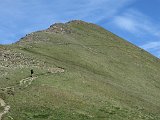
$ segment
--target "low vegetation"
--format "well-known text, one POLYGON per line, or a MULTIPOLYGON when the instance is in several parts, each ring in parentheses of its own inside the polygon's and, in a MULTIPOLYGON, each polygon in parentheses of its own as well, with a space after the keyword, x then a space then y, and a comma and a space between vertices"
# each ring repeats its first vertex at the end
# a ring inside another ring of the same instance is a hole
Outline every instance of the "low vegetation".
MULTIPOLYGON (((160 60, 145 51, 102 28, 93 24, 80 21, 73 21, 63 24, 55 24, 46 30, 36 32, 29 34, 16 43, 11 45, 4 46, 0 46, 0 97, 11 107, 8 113, 3 116, 2 120, 85 120, 160 120, 160 70, 160 60), (33 80, 30 76, 30 70, 34 69, 33 80)), ((4 108, 0 107, 0 113, 4 108)))

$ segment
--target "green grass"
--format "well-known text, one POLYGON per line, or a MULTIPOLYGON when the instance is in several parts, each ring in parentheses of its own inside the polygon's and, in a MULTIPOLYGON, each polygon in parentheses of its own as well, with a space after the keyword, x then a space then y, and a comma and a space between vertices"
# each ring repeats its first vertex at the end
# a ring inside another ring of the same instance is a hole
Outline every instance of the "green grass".
POLYGON ((3 92, 3 97, 5 97, 5 101, 11 106, 10 112, 4 117, 4 120, 10 120, 10 116, 17 120, 160 120, 160 77, 159 73, 160 69, 160 64, 159 59, 151 55, 150 54, 113 34, 96 25, 83 22, 74 21, 74 22, 64 24, 63 28, 72 32, 55 33, 49 29, 45 31, 36 32, 22 39, 19 43, 2 47, 13 50, 10 52, 20 53, 23 58, 20 62, 15 56, 16 64, 3 61, 1 62, 5 64, 9 64, 8 68, 0 68, 2 74, 7 73, 6 75, 0 75, 0 87, 14 86, 18 86, 19 81, 24 78, 30 76, 30 69, 34 69, 35 74, 39 77, 33 81, 31 85, 26 88, 16 88, 14 96, 3 92), (49 68, 55 68, 60 67, 64 68, 65 72, 52 74, 47 72, 49 68))

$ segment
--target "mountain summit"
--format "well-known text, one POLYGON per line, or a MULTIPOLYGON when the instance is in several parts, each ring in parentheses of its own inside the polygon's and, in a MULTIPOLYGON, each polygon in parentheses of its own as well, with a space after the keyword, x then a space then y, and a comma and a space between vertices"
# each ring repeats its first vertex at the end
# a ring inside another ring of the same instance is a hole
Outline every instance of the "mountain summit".
POLYGON ((0 119, 7 120, 11 119, 18 120, 159 120, 160 118, 160 63, 159 59, 140 48, 128 42, 112 33, 97 25, 78 20, 74 20, 66 23, 57 23, 44 30, 35 32, 27 35, 14 44, 6 46, 0 46, 0 119))

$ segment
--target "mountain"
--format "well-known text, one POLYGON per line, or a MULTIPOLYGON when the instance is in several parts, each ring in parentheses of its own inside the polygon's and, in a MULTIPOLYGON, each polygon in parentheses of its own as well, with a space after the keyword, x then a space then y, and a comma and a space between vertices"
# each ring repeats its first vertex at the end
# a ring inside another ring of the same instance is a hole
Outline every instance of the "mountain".
POLYGON ((48 29, 31 33, 20 39, 17 43, 10 45, 0 45, 0 95, 0 119, 7 120, 89 120, 160 120, 160 60, 142 49, 128 42, 103 28, 91 23, 87 23, 79 20, 76 20, 65 23, 58 23, 51 25, 48 29), (34 72, 31 78, 31 69, 34 72))

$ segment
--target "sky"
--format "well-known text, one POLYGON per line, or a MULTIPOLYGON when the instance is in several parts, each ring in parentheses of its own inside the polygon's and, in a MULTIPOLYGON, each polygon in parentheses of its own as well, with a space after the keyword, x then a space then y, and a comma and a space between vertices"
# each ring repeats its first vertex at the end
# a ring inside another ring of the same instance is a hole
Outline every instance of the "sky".
POLYGON ((159 16, 160 9, 159 4, 160 6, 160 0, 0 0, 0 44, 10 44, 15 42, 26 35, 32 32, 42 30, 47 28, 56 22, 66 22, 72 20, 83 20, 87 22, 91 22, 99 25, 112 32, 134 44, 144 49, 157 57, 160 57, 160 14, 159 16))

